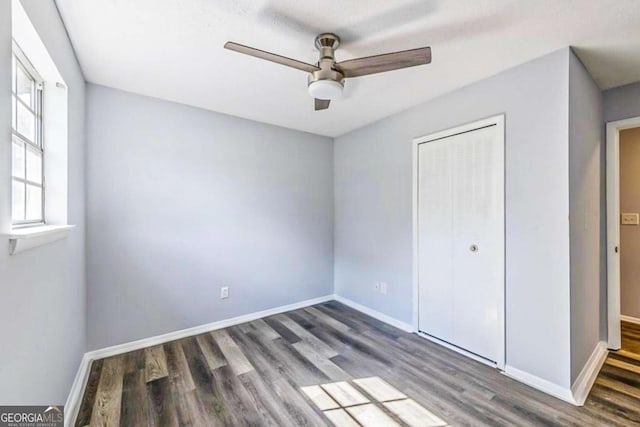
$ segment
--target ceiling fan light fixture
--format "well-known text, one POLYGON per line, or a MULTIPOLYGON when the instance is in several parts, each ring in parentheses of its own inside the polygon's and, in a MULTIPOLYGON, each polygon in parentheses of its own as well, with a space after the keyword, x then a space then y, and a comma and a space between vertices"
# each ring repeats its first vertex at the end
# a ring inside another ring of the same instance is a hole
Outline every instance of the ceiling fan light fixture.
POLYGON ((334 100, 340 98, 342 94, 344 87, 342 83, 337 81, 331 80, 318 80, 309 83, 308 87, 308 91, 310 95, 314 98, 324 100, 334 100))
POLYGON ((322 33, 315 38, 315 45, 319 52, 319 59, 317 63, 311 64, 286 57, 277 54, 228 41, 223 46, 227 49, 286 66, 308 73, 308 92, 314 99, 314 111, 326 110, 332 101, 341 97, 343 92, 345 79, 390 71, 431 63, 431 47, 425 47, 394 52, 336 62, 335 51, 340 44, 340 39, 337 35, 330 33, 322 33))

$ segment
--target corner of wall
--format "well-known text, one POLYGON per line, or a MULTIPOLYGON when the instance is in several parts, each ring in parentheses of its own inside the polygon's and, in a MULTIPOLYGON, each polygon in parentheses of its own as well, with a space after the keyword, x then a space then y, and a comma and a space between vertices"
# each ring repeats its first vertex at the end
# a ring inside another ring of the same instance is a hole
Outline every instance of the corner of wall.
POLYGON ((603 265, 604 219, 603 211, 604 197, 602 103, 600 90, 574 50, 570 48, 567 73, 568 79, 568 122, 569 177, 570 263, 570 304, 571 382, 573 383, 579 378, 584 367, 588 364, 594 348, 598 346, 601 336, 602 309, 601 298, 604 284, 601 270, 603 265))

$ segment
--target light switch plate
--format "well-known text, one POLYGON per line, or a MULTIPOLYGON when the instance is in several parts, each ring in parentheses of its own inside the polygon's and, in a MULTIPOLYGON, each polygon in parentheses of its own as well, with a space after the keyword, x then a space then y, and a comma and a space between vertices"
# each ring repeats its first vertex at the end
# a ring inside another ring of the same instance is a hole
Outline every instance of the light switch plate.
POLYGON ((624 225, 639 225, 640 223, 640 214, 638 213, 622 213, 621 216, 621 224, 624 225))

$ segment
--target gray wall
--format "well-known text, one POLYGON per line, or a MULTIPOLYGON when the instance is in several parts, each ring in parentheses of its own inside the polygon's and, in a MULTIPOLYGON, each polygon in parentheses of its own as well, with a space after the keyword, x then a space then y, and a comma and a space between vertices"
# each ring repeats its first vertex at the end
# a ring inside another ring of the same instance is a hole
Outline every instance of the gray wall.
POLYGON ((579 59, 572 53, 569 60, 569 166, 571 253, 571 381, 574 382, 600 340, 601 307, 600 303, 606 289, 606 282, 601 281, 601 246, 605 241, 601 232, 604 232, 600 208, 603 201, 602 172, 602 101, 601 92, 579 59))
MULTIPOLYGON (((621 314, 632 317, 640 318, 640 227, 635 225, 620 225, 620 247, 621 283, 621 314)), ((620 132, 620 213, 640 213, 640 128, 627 129, 620 132)))
POLYGON ((507 364, 566 388, 570 387, 570 271, 569 252, 568 63, 571 51, 567 48, 507 71, 340 137, 335 140, 335 285, 338 294, 405 322, 412 322, 412 138, 497 114, 506 113, 506 272, 507 364), (388 282, 388 296, 373 292, 376 280, 388 282))
POLYGON ((88 308, 89 348, 94 349, 156 335, 333 293, 333 143, 331 139, 263 124, 90 84, 87 97, 88 119, 88 308), (230 286, 230 299, 219 300, 220 286, 230 286))
MULTIPOLYGON (((53 1, 22 0, 25 9, 68 86, 69 102, 69 191, 68 212, 69 222, 76 225, 69 238, 10 257, 7 250, 8 242, 4 235, 10 231, 10 182, 4 175, 0 180, 0 283, 2 288, 0 300, 0 334, 4 347, 0 354, 0 404, 64 404, 86 346, 85 315, 84 228, 84 99, 85 83, 53 1)), ((0 144, 0 170, 8 171, 10 163, 10 114, 11 68, 3 65, 0 69, 0 134, 4 135, 0 144)), ((11 1, 0 1, 0 63, 9 64, 11 52, 11 1)))
POLYGON ((603 113, 605 122, 613 121, 640 116, 640 82, 631 84, 611 89, 603 92, 603 113))

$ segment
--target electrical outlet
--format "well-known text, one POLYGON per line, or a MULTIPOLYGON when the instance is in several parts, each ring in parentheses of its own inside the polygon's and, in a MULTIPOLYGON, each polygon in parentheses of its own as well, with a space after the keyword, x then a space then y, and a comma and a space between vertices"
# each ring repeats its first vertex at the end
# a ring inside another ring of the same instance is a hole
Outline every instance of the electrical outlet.
POLYGON ((387 293, 387 283, 385 282, 380 282, 380 291, 381 293, 386 295, 387 293))
POLYGON ((229 297, 229 287, 224 286, 226 287, 221 287, 220 292, 220 297, 221 299, 225 299, 229 297))
POLYGON ((375 283, 374 287, 377 292, 380 292, 380 282, 375 282, 375 283))
POLYGON ((622 213, 621 216, 621 224, 624 225, 639 225, 640 223, 640 214, 636 213, 622 213))

